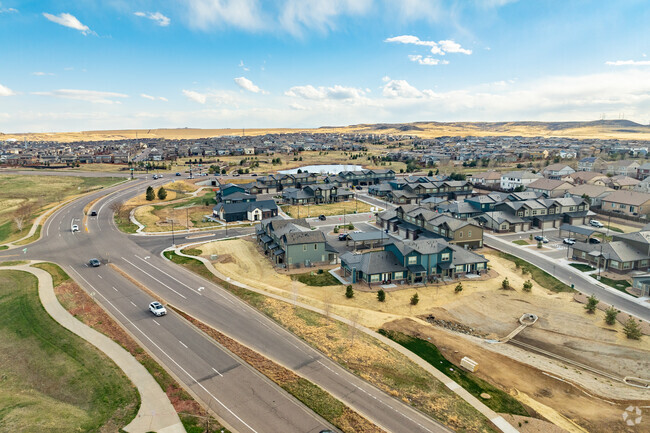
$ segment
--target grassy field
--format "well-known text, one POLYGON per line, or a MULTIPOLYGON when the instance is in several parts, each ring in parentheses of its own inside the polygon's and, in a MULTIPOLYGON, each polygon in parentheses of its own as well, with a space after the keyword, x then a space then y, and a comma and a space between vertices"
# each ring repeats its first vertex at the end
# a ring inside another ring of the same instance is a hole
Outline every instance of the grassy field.
POLYGON ((585 264, 575 263, 571 263, 570 266, 581 271, 582 272, 586 272, 594 270, 594 268, 589 265, 585 264))
POLYGON ((459 384, 497 413, 506 413, 527 416, 529 415, 523 405, 512 396, 450 362, 441 353, 436 346, 424 340, 409 336, 399 332, 380 329, 379 333, 387 337, 403 346, 419 356, 459 384), (490 395, 490 399, 485 400, 480 397, 481 393, 486 393, 490 395))
POLYGON ((364 202, 357 200, 348 200, 350 201, 336 203, 316 205, 285 205, 281 206, 281 209, 290 216, 294 218, 317 217, 321 215, 329 216, 368 212, 370 211, 370 205, 364 202))
POLYGON ((52 277, 56 295, 58 300, 65 309, 83 323, 106 335, 124 348, 142 364, 166 393, 178 413, 187 433, 223 433, 228 432, 215 420, 178 384, 174 378, 141 347, 82 289, 57 265, 52 263, 39 263, 32 266, 48 271, 52 277), (210 429, 206 430, 206 423, 209 422, 210 429))
POLYGON ((515 240, 511 242, 518 245, 526 246, 529 245, 529 242, 525 240, 515 240))
POLYGON ((20 238, 27 234, 35 217, 44 210, 52 205, 63 201, 73 196, 110 186, 122 180, 121 178, 108 177, 98 178, 63 176, 41 176, 36 174, 31 176, 17 175, 0 175, 0 242, 9 242, 20 238), (18 213, 25 213, 23 229, 19 231, 14 216, 18 213))
MULTIPOLYGON (((629 281, 621 279, 614 279, 606 277, 601 275, 600 282, 609 286, 615 289, 625 293, 631 296, 638 297, 626 291, 626 289, 632 286, 629 281)), ((590 275, 594 278, 597 278, 597 274, 590 275)))
POLYGON ((38 298, 36 278, 28 273, 16 271, 0 271, 0 364, 2 368, 2 385, 0 391, 0 431, 116 431, 130 422, 137 412, 139 405, 139 393, 113 362, 88 343, 58 325, 44 310, 38 298))
POLYGON ((291 278, 309 286, 315 286, 319 287, 326 286, 334 286, 342 284, 332 275, 326 271, 319 273, 320 270, 299 274, 295 274, 291 275, 291 278))
POLYGON ((526 269, 530 272, 531 276, 536 283, 545 288, 554 292, 571 292, 575 290, 563 283, 551 275, 537 267, 521 259, 506 253, 499 253, 500 257, 511 261, 521 268, 526 269))

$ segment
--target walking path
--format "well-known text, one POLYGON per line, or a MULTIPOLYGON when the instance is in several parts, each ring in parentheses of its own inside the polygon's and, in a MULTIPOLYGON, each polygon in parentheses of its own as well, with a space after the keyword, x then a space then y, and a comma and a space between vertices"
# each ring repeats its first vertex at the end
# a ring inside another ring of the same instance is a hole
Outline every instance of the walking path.
MULTIPOLYGON (((93 345, 103 352, 117 364, 136 387, 140 394, 141 402, 139 410, 133 421, 122 429, 131 433, 144 433, 154 431, 160 433, 185 433, 185 430, 174 408, 165 393, 147 370, 128 352, 108 337, 92 329, 75 318, 62 307, 55 295, 51 276, 47 271, 27 265, 1 267, 4 270, 17 270, 33 273, 39 280, 39 296, 42 304, 48 314, 56 321, 64 327, 93 345)), ((30 263, 38 263, 37 260, 30 263)))
POLYGON ((451 390, 485 416, 501 431, 505 433, 516 433, 519 431, 508 423, 503 417, 492 410, 479 400, 443 373, 415 354, 397 343, 383 336, 372 330, 341 316, 327 312, 323 309, 317 308, 311 305, 270 293, 265 291, 234 280, 222 274, 214 268, 210 261, 202 257, 187 255, 181 252, 182 249, 203 243, 205 242, 199 242, 174 248, 174 252, 180 256, 196 259, 201 261, 212 274, 225 281, 233 285, 285 302, 316 312, 323 315, 328 315, 333 318, 350 326, 354 327, 368 335, 379 340, 383 343, 398 351, 420 366, 435 377, 451 390))

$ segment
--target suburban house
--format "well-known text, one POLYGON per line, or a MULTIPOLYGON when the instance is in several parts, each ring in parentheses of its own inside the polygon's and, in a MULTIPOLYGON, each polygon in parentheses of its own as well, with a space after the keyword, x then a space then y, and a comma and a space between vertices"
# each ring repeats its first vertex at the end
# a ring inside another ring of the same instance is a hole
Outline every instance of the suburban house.
POLYGON ((525 220, 511 212, 501 211, 490 211, 478 216, 476 219, 482 226, 490 229, 496 232, 520 232, 530 230, 531 226, 531 220, 525 220))
POLYGON ((599 267, 604 271, 611 271, 619 273, 625 273, 633 271, 648 271, 650 267, 650 231, 642 231, 624 234, 614 234, 611 242, 600 244, 593 244, 582 242, 578 242, 572 246, 572 259, 586 262, 597 268, 599 267))
POLYGON ((572 186, 570 183, 560 180, 553 179, 549 178, 541 178, 532 182, 527 186, 527 190, 540 193, 547 197, 559 197, 564 195, 572 186))
POLYGON ((516 189, 520 187, 525 187, 536 180, 543 177, 539 174, 534 173, 527 171, 510 171, 512 172, 505 173, 501 176, 500 185, 501 189, 508 191, 516 189))
POLYGON ((338 252, 327 243, 324 233, 318 230, 312 230, 305 219, 284 220, 280 219, 268 219, 262 221, 257 232, 257 240, 266 255, 270 257, 273 263, 278 266, 288 268, 308 267, 323 264, 335 264, 338 259, 338 252))
POLYGON ((597 207, 601 206, 601 200, 607 196, 614 191, 613 189, 605 186, 601 186, 586 184, 582 184, 580 185, 574 186, 568 190, 567 190, 566 194, 576 197, 583 197, 591 204, 589 205, 597 207))
POLYGON ((650 274, 644 273, 646 274, 632 276, 632 286, 640 291, 639 297, 646 297, 650 296, 650 274))
POLYGON ((282 198, 284 203, 293 205, 306 204, 316 204, 331 203, 349 200, 354 196, 354 193, 342 187, 338 187, 333 184, 315 184, 305 186, 301 188, 287 188, 282 191, 282 198))
POLYGON ((646 215, 650 213, 650 194, 640 192, 624 190, 619 190, 613 192, 601 200, 601 206, 602 210, 612 212, 633 216, 646 215))
POLYGON ((230 202, 219 202, 213 209, 213 216, 226 222, 241 221, 260 221, 267 218, 271 218, 277 216, 278 212, 277 206, 274 200, 264 200, 258 201, 254 200, 252 201, 230 202))
POLYGON ((587 223, 590 218, 594 213, 589 210, 589 205, 586 200, 581 197, 563 197, 559 198, 542 198, 517 201, 507 201, 495 206, 495 210, 503 212, 503 214, 496 215, 492 212, 487 212, 475 219, 493 230, 501 231, 521 231, 534 227, 546 229, 551 228, 558 228, 563 224, 578 225, 587 223))
POLYGON ((474 174, 469 177, 469 182, 476 186, 484 186, 488 187, 497 188, 500 186, 501 178, 502 174, 500 172, 492 171, 485 172, 479 173, 474 174))
POLYGON ((641 180, 645 179, 650 176, 650 163, 646 162, 638 167, 637 172, 637 179, 641 180))
POLYGON ((623 175, 636 178, 637 176, 637 171, 640 165, 637 161, 633 160, 619 160, 617 161, 608 162, 604 168, 604 172, 608 174, 617 175, 623 175))
POLYGON ((559 180, 566 176, 570 175, 576 171, 571 167, 565 164, 558 163, 556 164, 551 164, 544 169, 542 173, 546 178, 551 179, 559 180))
POLYGON ((573 180, 573 183, 577 185, 584 184, 594 184, 596 181, 601 180, 605 181, 608 179, 607 176, 597 172, 589 171, 578 171, 568 176, 573 180))
POLYGON ((600 171, 605 164, 601 158, 597 157, 586 157, 578 160, 578 171, 600 171))
POLYGON ((395 179, 395 172, 391 169, 379 169, 375 170, 341 171, 338 176, 346 180, 352 185, 373 185, 387 180, 395 179))
POLYGON ((341 268, 345 277, 349 277, 353 283, 361 282, 372 283, 383 283, 407 281, 409 283, 416 283, 440 279, 449 279, 471 273, 479 274, 487 269, 487 259, 483 256, 447 242, 441 239, 420 239, 412 240, 398 241, 385 245, 383 251, 374 251, 361 254, 345 253, 341 255, 341 268))
POLYGON ((608 186, 615 190, 632 190, 636 185, 640 183, 639 179, 634 178, 624 175, 616 175, 608 179, 608 186))
POLYGON ((426 199, 434 197, 446 200, 458 200, 472 195, 472 187, 471 183, 467 181, 439 180, 432 180, 428 177, 397 179, 369 187, 369 193, 379 196, 385 197, 388 201, 398 204, 417 204, 426 199))

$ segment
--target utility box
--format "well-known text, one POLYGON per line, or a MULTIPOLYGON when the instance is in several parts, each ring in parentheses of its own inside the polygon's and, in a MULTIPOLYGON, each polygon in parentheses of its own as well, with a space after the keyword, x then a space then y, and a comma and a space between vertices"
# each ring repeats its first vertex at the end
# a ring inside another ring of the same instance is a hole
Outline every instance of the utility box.
POLYGON ((471 372, 475 372, 478 368, 478 363, 475 361, 467 357, 463 357, 461 360, 460 366, 471 372))

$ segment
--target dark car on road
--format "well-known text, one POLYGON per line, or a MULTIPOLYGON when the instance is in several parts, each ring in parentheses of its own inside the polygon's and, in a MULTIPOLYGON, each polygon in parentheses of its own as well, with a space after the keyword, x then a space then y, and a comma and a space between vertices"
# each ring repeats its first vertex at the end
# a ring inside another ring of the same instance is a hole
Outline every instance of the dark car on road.
POLYGON ((319 215, 318 218, 320 221, 324 221, 326 220, 326 216, 324 215, 319 215))
POLYGON ((94 210, 90 212, 90 216, 97 216, 97 211, 94 211, 94 210))
POLYGON ((588 242, 591 244, 599 244, 602 242, 597 238, 589 238, 588 242))
POLYGON ((535 236, 534 239, 538 241, 543 243, 547 243, 549 242, 547 238, 543 236, 539 235, 535 236))
POLYGON ((99 260, 95 258, 93 258, 89 260, 89 265, 92 267, 99 267, 100 265, 101 264, 99 260))
POLYGON ((339 241, 343 241, 347 240, 348 236, 348 234, 346 233, 342 233, 338 235, 338 237, 339 241))

